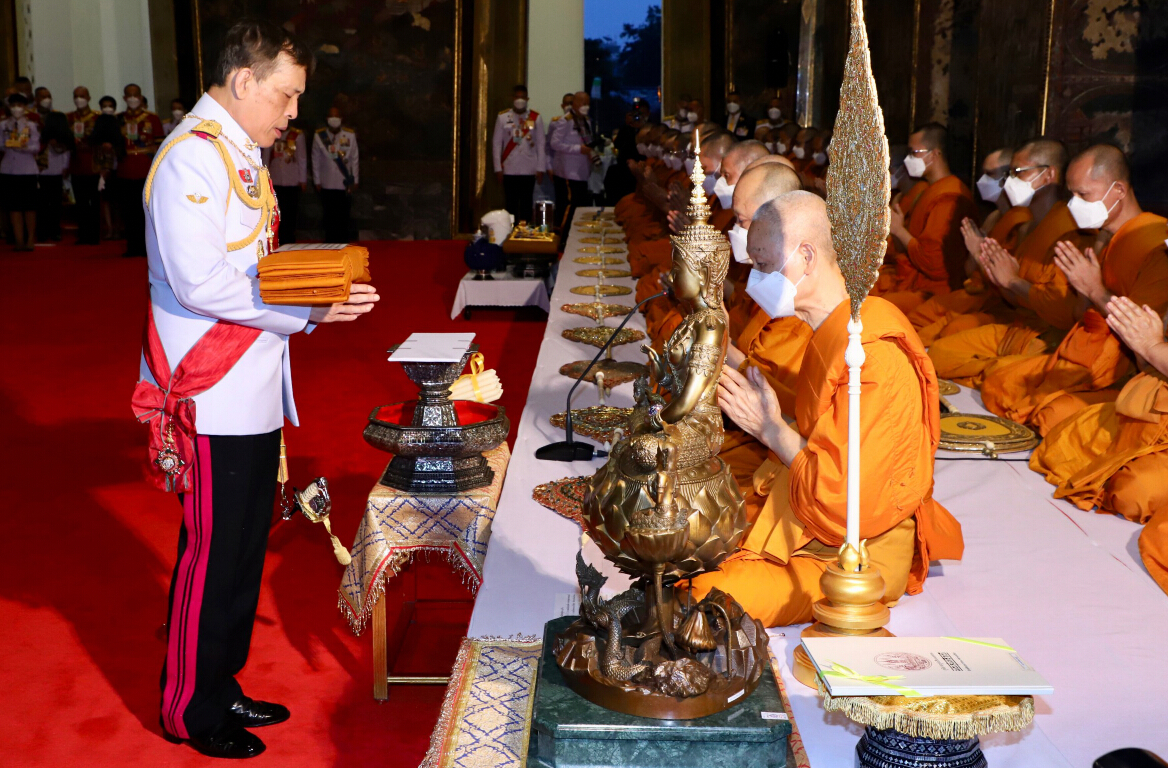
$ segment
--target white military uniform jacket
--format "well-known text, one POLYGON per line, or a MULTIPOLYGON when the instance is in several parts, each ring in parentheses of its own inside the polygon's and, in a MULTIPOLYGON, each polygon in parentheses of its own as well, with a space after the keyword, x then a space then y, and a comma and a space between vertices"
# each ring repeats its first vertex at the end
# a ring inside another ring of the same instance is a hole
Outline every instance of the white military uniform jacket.
MULTIPOLYGON (((283 426, 285 415, 294 425, 298 423, 292 392, 287 335, 306 329, 310 307, 263 305, 256 275, 258 259, 267 253, 267 211, 247 206, 239 196, 268 182, 259 174, 261 151, 216 100, 205 94, 157 152, 145 190, 146 233, 150 291, 155 323, 171 370, 219 318, 263 331, 232 369, 216 384, 195 398, 197 432, 210 435, 266 434, 283 426), (212 140, 189 134, 204 121, 214 121, 233 167, 229 167, 212 140)), ((140 367, 140 376, 154 382, 143 357, 140 367)))
POLYGON ((353 130, 343 126, 335 135, 326 128, 318 129, 315 133, 312 152, 313 172, 315 183, 324 189, 337 190, 345 190, 344 176, 333 158, 338 156, 348 169, 354 184, 359 183, 359 163, 357 139, 353 130))
POLYGON ((306 134, 298 129, 290 127, 285 129, 273 146, 262 150, 263 161, 268 168, 274 185, 278 187, 294 187, 308 182, 308 154, 310 150, 306 134))
POLYGON ((545 135, 543 121, 539 113, 529 109, 520 114, 509 108, 499 113, 497 117, 492 140, 492 152, 495 173, 502 172, 506 175, 533 175, 537 172, 543 172, 549 166, 545 153, 549 141, 545 135), (506 148, 513 139, 515 144, 504 161, 503 156, 506 148))

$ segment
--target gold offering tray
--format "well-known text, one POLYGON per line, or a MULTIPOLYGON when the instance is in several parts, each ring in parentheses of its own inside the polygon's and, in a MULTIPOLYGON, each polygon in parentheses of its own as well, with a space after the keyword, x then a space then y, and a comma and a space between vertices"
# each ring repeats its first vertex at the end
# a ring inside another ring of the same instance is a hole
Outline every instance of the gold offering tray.
POLYGON ((632 294, 632 288, 627 286, 609 285, 583 285, 570 288, 571 293, 590 296, 620 296, 632 294))
MULTIPOLYGON (((604 383, 606 389, 633 382, 642 375, 648 376, 648 367, 642 364, 631 362, 604 359, 597 362, 583 379, 590 383, 595 383, 595 375, 599 372, 604 373, 604 383)), ((578 379, 590 361, 578 361, 561 366, 559 373, 573 379, 578 379)))
MULTIPOLYGON (((621 428, 628 432, 628 425, 633 409, 602 405, 572 410, 573 431, 601 442, 613 442, 614 429, 621 428)), ((566 412, 561 412, 550 416, 551 425, 564 430, 566 422, 566 412)))
POLYGON ((602 244, 604 238, 600 237, 594 237, 590 236, 580 238, 580 242, 586 244, 602 244))
POLYGON ((526 226, 521 223, 510 233, 510 239, 548 242, 553 241, 556 237, 555 233, 550 231, 543 231, 539 229, 526 226))
POLYGON ((948 396, 958 394, 960 391, 960 386, 951 381, 943 379, 938 379, 939 395, 942 396, 948 396))
POLYGON ((574 263, 598 265, 617 265, 627 263, 626 259, 619 258, 608 256, 584 256, 574 258, 574 263))
POLYGON ((606 254, 625 253, 626 249, 622 246, 586 246, 578 249, 581 253, 597 253, 606 254))
POLYGON ((594 278, 598 277, 609 278, 623 278, 632 276, 631 271, 627 270, 603 268, 590 268, 577 271, 577 276, 594 278))
POLYGON ((940 426, 941 433, 939 447, 945 450, 963 452, 982 453, 995 459, 999 453, 1025 451, 1034 448, 1041 441, 1034 431, 1023 425, 994 415, 981 415, 958 413, 950 413, 941 415, 940 426))
POLYGON ((626 315, 633 308, 625 305, 596 302, 564 304, 560 309, 567 313, 588 317, 596 321, 602 320, 610 317, 626 315))
MULTIPOLYGON (((567 329, 562 332, 563 337, 569 340, 594 346, 598 348, 602 347, 613 334, 614 329, 604 326, 588 326, 567 329)), ((612 342, 612 346, 634 343, 645 339, 645 334, 638 329, 623 328, 616 335, 616 339, 612 342)))

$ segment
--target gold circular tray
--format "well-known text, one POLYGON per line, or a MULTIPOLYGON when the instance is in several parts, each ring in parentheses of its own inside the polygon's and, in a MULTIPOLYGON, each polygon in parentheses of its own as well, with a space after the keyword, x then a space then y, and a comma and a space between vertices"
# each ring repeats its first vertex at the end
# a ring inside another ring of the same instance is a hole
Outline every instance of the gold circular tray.
POLYGON ((943 379, 938 379, 939 396, 948 396, 958 394, 960 391, 960 386, 951 381, 943 379))
POLYGON ((574 294, 593 296, 620 296, 632 294, 632 288, 628 286, 608 285, 584 285, 572 287, 569 291, 574 294))
POLYGON ((567 313, 588 317, 597 321, 611 317, 627 315, 633 308, 627 305, 595 302, 575 303, 562 305, 561 310, 567 313))
POLYGON ((582 253, 593 253, 608 254, 625 253, 626 249, 622 246, 587 246, 577 249, 582 253))
MULTIPOLYGON (((614 430, 621 427, 628 433, 628 421, 633 412, 633 408, 623 408, 606 405, 572 409, 573 431, 602 442, 612 442, 614 430)), ((554 426, 564 430, 566 421, 566 412, 561 412, 550 416, 550 422, 554 426)))
POLYGON ((1025 451, 1034 448, 1039 442, 1038 436, 1029 428, 1021 424, 992 415, 954 413, 942 415, 940 421, 941 433, 939 447, 946 450, 965 452, 978 452, 993 456, 999 453, 1025 451))
MULTIPOLYGON (((584 380, 590 383, 595 383, 595 376, 597 372, 603 372, 606 390, 633 381, 643 375, 648 375, 648 369, 644 364, 630 362, 602 359, 590 370, 584 380)), ((573 379, 578 379, 582 371, 588 366, 590 361, 578 361, 561 366, 559 373, 573 379)))
POLYGON ((583 256, 574 258, 574 263, 597 265, 613 265, 626 264, 628 260, 609 256, 583 256))
MULTIPOLYGON (((581 243, 590 244, 602 244, 602 241, 606 238, 591 236, 579 238, 581 243)), ((609 238, 607 244, 614 244, 609 238)))
POLYGON ((597 277, 610 278, 623 278, 632 276, 631 271, 627 270, 604 268, 587 268, 589 269, 578 270, 576 274, 582 277, 588 277, 593 278, 597 277))
MULTIPOLYGON (((562 336, 569 340, 594 346, 598 348, 602 347, 612 335, 615 329, 604 326, 586 326, 571 329, 567 329, 562 332, 562 336)), ((617 334, 612 346, 634 343, 645 339, 645 334, 638 329, 623 328, 617 334)))

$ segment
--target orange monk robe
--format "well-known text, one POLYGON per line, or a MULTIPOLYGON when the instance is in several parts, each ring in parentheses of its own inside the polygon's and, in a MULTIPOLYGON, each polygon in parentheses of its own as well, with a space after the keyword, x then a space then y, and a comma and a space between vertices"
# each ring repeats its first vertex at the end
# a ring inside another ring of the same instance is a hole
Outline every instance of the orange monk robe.
POLYGON ((737 339, 742 333, 757 308, 756 304, 745 291, 752 265, 731 261, 726 278, 726 284, 730 286, 730 294, 727 298, 725 304, 729 320, 730 335, 732 339, 737 339))
POLYGON ((1028 296, 1015 308, 996 311, 998 322, 978 326, 937 339, 928 349, 939 376, 979 387, 988 368, 1006 356, 1043 354, 1055 344, 1074 324, 1079 298, 1071 289, 1062 270, 1054 263, 1054 244, 1061 240, 1069 241, 1082 251, 1095 241, 1092 233, 1078 229, 1064 202, 1058 201, 1047 214, 1021 241, 1014 255, 1019 263, 1020 277, 1031 284, 1028 296))
MULTIPOLYGON (((879 295, 896 290, 897 275, 895 266, 898 255, 904 254, 904 249, 897 239, 890 235, 886 239, 887 244, 884 262, 878 282, 873 288, 870 295, 879 295)), ((908 191, 900 194, 899 198, 895 198, 907 222, 911 219, 913 209, 923 194, 929 188, 929 183, 923 179, 918 179, 908 191)))
MULTIPOLYGON (((789 469, 767 462, 755 476, 756 488, 767 498, 738 552, 726 560, 717 571, 694 578, 692 585, 698 598, 715 586, 730 593, 753 616, 771 627, 811 621, 811 605, 822 596, 819 579, 845 539, 847 470, 845 464, 848 427, 848 370, 843 358, 848 342, 849 303, 843 302, 814 333, 804 357, 798 379, 795 411, 797 429, 808 441, 789 469)), ((872 562, 880 568, 886 584, 885 602, 893 603, 905 593, 920 593, 932 559, 960 559, 964 547, 959 523, 932 498, 934 459, 940 436, 937 380, 927 355, 904 315, 887 301, 872 296, 862 307, 865 362, 862 370, 861 441, 861 539, 867 539, 872 562)))
POLYGON ((951 175, 930 184, 919 197, 906 219, 907 229, 911 237, 902 254, 898 254, 895 261, 896 275, 893 289, 881 295, 908 313, 933 295, 946 294, 961 286, 967 253, 961 231, 961 223, 965 218, 975 216, 977 212, 972 193, 958 177, 951 175))
MULTIPOLYGON (((1118 388, 1111 388, 1130 374, 1131 364, 1126 349, 1099 312, 1092 307, 1070 331, 1053 353, 1000 363, 988 371, 981 389, 984 405, 991 412, 1018 422, 1035 426, 1044 435, 1059 422, 1087 405, 1112 400, 1118 395, 1118 388)), ((1114 235, 1098 256, 1104 285, 1114 295, 1127 297, 1140 306, 1149 305, 1161 316, 1168 307, 1168 250, 1164 244, 1168 234, 1168 219, 1145 212, 1124 224, 1114 235)))
MULTIPOLYGON (((988 313, 1002 305, 1003 300, 998 289, 986 280, 979 269, 966 279, 963 288, 933 297, 906 314, 925 345, 930 346, 937 338, 992 321, 988 313)), ((1017 250, 1024 226, 1032 221, 1033 216, 1029 207, 1017 206, 1009 209, 1002 214, 988 235, 1012 254, 1017 250)))
POLYGON ((1031 456, 1030 467, 1056 486, 1054 497, 1064 498, 1082 509, 1098 508, 1100 513, 1115 513, 1146 526, 1137 540, 1141 557, 1153 579, 1168 593, 1168 481, 1168 385, 1156 371, 1134 376, 1121 391, 1116 401, 1086 407, 1055 426, 1031 456))

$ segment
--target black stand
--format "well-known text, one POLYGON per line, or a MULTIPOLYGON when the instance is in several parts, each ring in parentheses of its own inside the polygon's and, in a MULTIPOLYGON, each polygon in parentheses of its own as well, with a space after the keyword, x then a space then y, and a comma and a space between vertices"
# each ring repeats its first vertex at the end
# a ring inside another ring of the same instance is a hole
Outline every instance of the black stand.
POLYGON ((589 443, 574 441, 571 404, 575 390, 611 345, 621 330, 641 306, 650 301, 667 295, 669 291, 662 291, 637 303, 621 322, 572 386, 567 397, 565 424, 566 440, 546 445, 536 450, 535 455, 537 459, 563 462, 592 460, 596 447, 589 443))

